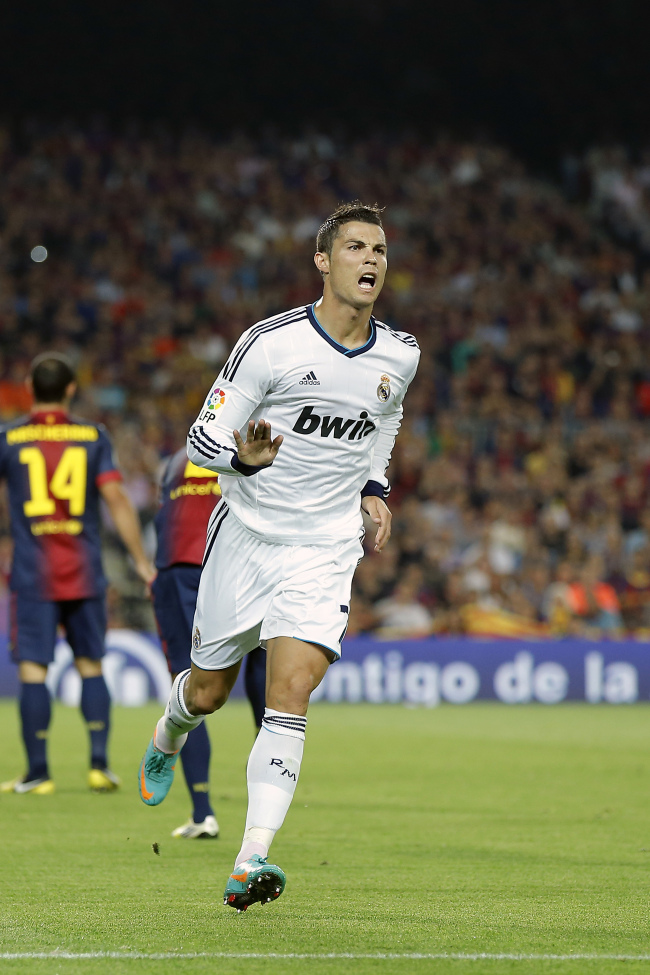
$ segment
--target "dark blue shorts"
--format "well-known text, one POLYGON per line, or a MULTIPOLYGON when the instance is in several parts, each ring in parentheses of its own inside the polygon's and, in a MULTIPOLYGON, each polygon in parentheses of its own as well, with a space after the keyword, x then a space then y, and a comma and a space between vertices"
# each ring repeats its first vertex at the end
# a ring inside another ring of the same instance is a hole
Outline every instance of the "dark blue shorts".
POLYGON ((201 567, 187 564, 179 564, 160 570, 152 586, 153 605, 162 645, 171 673, 178 673, 191 667, 190 656, 193 620, 201 572, 201 567))
POLYGON ((20 593, 13 593, 11 603, 10 648, 13 662, 30 661, 46 666, 53 661, 58 627, 62 627, 75 657, 83 657, 98 660, 104 656, 107 618, 104 597, 65 601, 42 601, 20 593))

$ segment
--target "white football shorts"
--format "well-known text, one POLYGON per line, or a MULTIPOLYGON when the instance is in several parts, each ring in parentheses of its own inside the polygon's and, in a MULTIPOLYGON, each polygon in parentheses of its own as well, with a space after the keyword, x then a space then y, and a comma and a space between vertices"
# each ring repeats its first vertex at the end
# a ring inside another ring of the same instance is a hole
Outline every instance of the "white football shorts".
POLYGON ((194 617, 191 660, 202 670, 222 670, 240 661, 244 655, 265 641, 280 636, 291 637, 319 645, 339 658, 348 620, 352 578, 363 553, 361 539, 316 546, 279 544, 261 540, 243 527, 222 498, 218 503, 208 525, 206 551, 194 617))

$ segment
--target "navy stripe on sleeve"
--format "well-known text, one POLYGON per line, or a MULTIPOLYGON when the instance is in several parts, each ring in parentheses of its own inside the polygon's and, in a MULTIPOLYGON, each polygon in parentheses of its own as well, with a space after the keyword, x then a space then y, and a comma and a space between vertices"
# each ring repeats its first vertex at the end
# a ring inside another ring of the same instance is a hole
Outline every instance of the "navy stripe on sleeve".
POLYGON ((193 447, 201 454, 209 459, 214 459, 222 452, 229 452, 234 456, 238 455, 236 449, 227 445, 222 445, 213 440, 204 432, 203 427, 195 427, 190 430, 188 438, 193 447))
POLYGON ((191 430, 188 436, 188 439, 191 445, 200 453, 204 456, 213 460, 218 452, 214 450, 205 443, 195 431, 191 430))
POLYGON ((192 428, 198 432, 203 440, 214 448, 221 449, 228 449, 223 447, 211 437, 207 433, 202 425, 200 426, 192 428))
POLYGON ((273 320, 265 324, 261 324, 252 329, 247 338, 240 348, 235 351, 232 358, 225 366, 222 374, 224 379, 232 382, 244 357, 260 336, 266 333, 299 321, 306 316, 306 309, 302 308, 298 313, 288 313, 286 317, 279 321, 273 320))
POLYGON ((245 346, 261 331, 273 326, 285 323, 289 318, 299 320, 304 309, 294 309, 289 311, 262 321, 253 326, 249 331, 235 346, 223 369, 223 377, 227 380, 230 370, 233 368, 245 346))
POLYGON ((391 335, 403 343, 412 347, 419 349, 418 343, 414 336, 408 333, 399 333, 384 323, 376 320, 375 324, 380 328, 386 331, 391 335))

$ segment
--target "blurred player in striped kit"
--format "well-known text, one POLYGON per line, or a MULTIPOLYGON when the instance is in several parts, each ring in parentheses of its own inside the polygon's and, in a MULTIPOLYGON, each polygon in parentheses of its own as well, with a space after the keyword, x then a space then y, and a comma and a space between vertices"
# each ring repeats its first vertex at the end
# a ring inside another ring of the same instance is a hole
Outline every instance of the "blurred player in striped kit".
POLYGON ((114 461, 110 442, 104 427, 70 415, 69 408, 77 388, 74 370, 67 358, 57 353, 44 353, 33 362, 29 382, 35 401, 31 412, 0 429, 0 476, 7 479, 14 550, 10 587, 12 591, 10 644, 13 658, 19 667, 21 724, 28 765, 26 775, 0 784, 0 791, 48 795, 56 789, 48 767, 47 740, 51 716, 50 694, 45 683, 49 663, 53 662, 58 626, 63 627, 82 681, 81 709, 90 737, 91 751, 88 784, 93 791, 113 791, 121 782, 107 766, 107 741, 109 732, 110 698, 102 673, 106 624, 105 594, 106 584, 101 560, 99 499, 103 499, 142 580, 149 585, 156 573, 143 548, 139 522, 114 461))
MULTIPOLYGON (((190 462, 184 447, 168 460, 163 472, 161 487, 161 505, 155 520, 157 539, 156 567, 159 572, 152 586, 154 609, 163 647, 173 679, 189 668, 193 620, 205 547, 208 521, 221 494, 217 475, 190 462)), ((193 804, 192 815, 187 822, 172 831, 172 836, 179 838, 217 838, 220 830, 209 797, 209 780, 210 744, 206 726, 203 722, 189 734, 181 752, 183 770, 193 804)), ((266 652, 259 646, 246 657, 245 686, 257 728, 261 727, 264 715, 266 668, 266 652)))

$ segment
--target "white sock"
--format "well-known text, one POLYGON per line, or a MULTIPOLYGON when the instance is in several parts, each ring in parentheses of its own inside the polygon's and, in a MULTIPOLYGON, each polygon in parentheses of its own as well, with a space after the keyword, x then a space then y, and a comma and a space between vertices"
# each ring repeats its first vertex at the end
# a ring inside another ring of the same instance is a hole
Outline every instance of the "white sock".
POLYGON ((155 747, 161 751, 170 754, 178 752, 185 743, 188 733, 203 722, 205 715, 192 715, 187 709, 184 697, 184 691, 185 683, 190 674, 190 669, 180 673, 176 678, 172 686, 171 694, 164 713, 157 723, 155 737, 155 747))
POLYGON ((247 769, 248 793, 248 810, 242 847, 236 859, 237 864, 255 854, 266 857, 275 834, 282 824, 291 803, 297 783, 302 759, 305 737, 306 717, 280 712, 266 707, 262 726, 249 757, 247 769))

